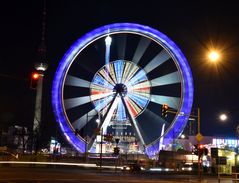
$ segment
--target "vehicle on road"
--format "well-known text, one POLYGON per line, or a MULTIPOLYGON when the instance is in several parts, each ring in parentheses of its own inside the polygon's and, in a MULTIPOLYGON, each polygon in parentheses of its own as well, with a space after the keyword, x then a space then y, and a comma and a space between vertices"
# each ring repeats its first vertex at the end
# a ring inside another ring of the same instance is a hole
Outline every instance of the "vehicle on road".
POLYGON ((187 172, 197 171, 198 167, 198 164, 186 163, 188 164, 184 164, 181 168, 181 171, 186 171, 184 172, 188 171, 187 172))
POLYGON ((124 165, 122 168, 121 167, 122 171, 127 171, 131 173, 138 173, 142 171, 143 170, 145 170, 144 167, 143 168, 140 164, 136 163, 132 163, 133 164, 124 165))

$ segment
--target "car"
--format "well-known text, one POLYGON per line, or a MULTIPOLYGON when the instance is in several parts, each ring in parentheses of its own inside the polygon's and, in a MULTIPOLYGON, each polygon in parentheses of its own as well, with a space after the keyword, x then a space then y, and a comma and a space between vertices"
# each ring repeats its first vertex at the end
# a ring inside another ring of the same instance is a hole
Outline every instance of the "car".
POLYGON ((149 168, 149 171, 154 172, 170 172, 171 170, 171 172, 175 170, 172 168, 163 167, 159 166, 161 167, 153 167, 149 168))
POLYGON ((121 168, 123 172, 124 171, 129 171, 131 173, 138 173, 142 170, 144 170, 144 169, 140 164, 136 163, 132 163, 132 164, 125 165, 121 168))
POLYGON ((130 167, 130 172, 132 173, 137 172, 137 173, 141 171, 141 167, 140 164, 134 163, 136 164, 131 164, 130 167))
POLYGON ((185 164, 181 167, 181 171, 188 171, 192 172, 193 171, 197 171, 198 165, 197 164, 187 163, 189 164, 185 164))

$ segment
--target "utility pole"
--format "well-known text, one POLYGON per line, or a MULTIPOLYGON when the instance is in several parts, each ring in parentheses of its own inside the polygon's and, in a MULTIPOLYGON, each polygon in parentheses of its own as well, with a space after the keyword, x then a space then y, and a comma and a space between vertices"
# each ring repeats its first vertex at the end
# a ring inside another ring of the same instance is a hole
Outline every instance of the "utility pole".
POLYGON ((103 131, 104 130, 100 129, 100 140, 101 138, 100 143, 100 173, 102 170, 102 148, 103 140, 103 136, 102 138, 103 134, 102 135, 103 131))
MULTIPOLYGON (((197 111, 197 118, 198 128, 198 132, 196 136, 197 144, 198 148, 200 145, 200 143, 203 137, 200 132, 200 108, 198 108, 197 111)), ((201 156, 199 152, 198 157, 198 178, 200 182, 201 180, 202 173, 201 168, 201 156)))

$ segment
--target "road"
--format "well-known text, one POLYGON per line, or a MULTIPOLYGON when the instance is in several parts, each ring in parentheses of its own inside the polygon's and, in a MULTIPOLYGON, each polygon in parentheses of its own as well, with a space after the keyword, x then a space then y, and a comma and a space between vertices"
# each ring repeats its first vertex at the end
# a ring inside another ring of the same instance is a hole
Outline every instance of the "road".
MULTIPOLYGON (((0 167, 0 182, 19 183, 57 183, 64 183, 62 182, 71 183, 102 183, 100 182, 109 183, 165 183, 188 182, 199 182, 196 175, 192 175, 165 174, 156 174, 144 173, 132 174, 120 172, 115 173, 114 171, 104 171, 100 172, 99 170, 86 169, 71 167, 0 167)), ((204 177, 202 182, 209 183, 214 183, 218 182, 216 177, 204 177)), ((220 181, 224 183, 228 183, 232 181, 220 181)))

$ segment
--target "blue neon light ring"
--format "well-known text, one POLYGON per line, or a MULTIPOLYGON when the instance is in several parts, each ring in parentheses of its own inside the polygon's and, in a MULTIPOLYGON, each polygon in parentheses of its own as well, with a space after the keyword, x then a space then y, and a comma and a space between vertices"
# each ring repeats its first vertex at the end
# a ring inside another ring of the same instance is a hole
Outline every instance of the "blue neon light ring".
MULTIPOLYGON (((53 108, 57 122, 59 123, 60 127, 66 138, 77 150, 81 152, 85 152, 85 144, 84 140, 80 137, 75 136, 71 128, 68 124, 63 108, 62 102, 63 90, 63 82, 69 67, 79 52, 96 39, 105 35, 120 32, 130 32, 147 36, 160 43, 163 47, 169 51, 172 56, 177 63, 181 73, 182 77, 182 102, 181 107, 179 113, 182 112, 185 114, 190 114, 193 101, 193 80, 190 68, 186 59, 181 51, 174 42, 165 35, 157 30, 150 27, 138 24, 130 23, 115 23, 98 28, 86 34, 76 41, 70 48, 63 57, 59 64, 56 72, 54 77, 52 89, 52 102, 53 108)), ((168 131, 164 138, 165 139, 165 143, 169 143, 172 138, 179 135, 182 131, 187 123, 188 117, 187 115, 177 115, 174 123, 168 131)), ((152 156, 158 152, 159 141, 156 141, 147 146, 145 150, 148 156, 152 156)))

